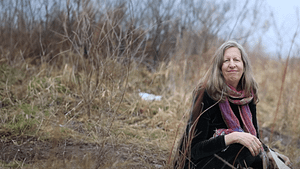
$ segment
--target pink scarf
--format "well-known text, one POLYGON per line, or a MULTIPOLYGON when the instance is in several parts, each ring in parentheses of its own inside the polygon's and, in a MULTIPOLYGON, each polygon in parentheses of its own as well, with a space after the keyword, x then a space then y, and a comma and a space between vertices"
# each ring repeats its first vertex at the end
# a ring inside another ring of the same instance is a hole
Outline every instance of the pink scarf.
POLYGON ((253 94, 250 96, 246 96, 244 92, 245 91, 238 91, 233 87, 229 85, 228 86, 227 88, 229 95, 224 102, 220 102, 219 105, 222 115, 223 118, 228 128, 229 129, 217 129, 214 135, 214 137, 231 133, 235 131, 239 132, 243 132, 245 131, 250 133, 255 136, 256 136, 256 131, 253 124, 252 119, 252 114, 249 107, 248 103, 250 103, 253 98, 253 94), (238 119, 235 115, 230 106, 230 102, 237 105, 238 105, 239 113, 244 125, 244 129, 243 130, 238 119))

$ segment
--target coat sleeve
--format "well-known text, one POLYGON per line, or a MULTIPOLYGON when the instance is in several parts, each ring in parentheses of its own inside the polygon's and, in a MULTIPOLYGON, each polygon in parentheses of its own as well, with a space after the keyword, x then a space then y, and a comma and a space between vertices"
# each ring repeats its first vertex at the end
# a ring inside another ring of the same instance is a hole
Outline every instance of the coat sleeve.
MULTIPOLYGON (((209 129, 210 123, 209 111, 201 115, 199 118, 197 125, 195 129, 195 135, 193 139, 192 138, 191 149, 191 155, 192 159, 197 160, 205 157, 210 156, 225 149, 226 147, 224 136, 224 135, 212 138, 212 137, 208 135, 210 128, 209 129)), ((203 100, 204 106, 203 110, 205 110, 212 105, 207 99, 210 99, 206 93, 205 93, 203 97, 203 100)))

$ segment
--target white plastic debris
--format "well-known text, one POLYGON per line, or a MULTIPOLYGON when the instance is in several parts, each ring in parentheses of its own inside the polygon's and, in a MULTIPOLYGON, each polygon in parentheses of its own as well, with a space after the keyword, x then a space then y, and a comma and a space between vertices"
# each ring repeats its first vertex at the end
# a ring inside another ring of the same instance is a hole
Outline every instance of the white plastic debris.
POLYGON ((140 92, 139 95, 143 100, 150 101, 155 101, 153 100, 157 101, 160 101, 162 97, 163 96, 157 96, 152 94, 140 92))
POLYGON ((286 166, 278 157, 276 153, 269 149, 269 151, 271 155, 273 158, 273 159, 277 165, 279 169, 290 169, 290 167, 286 166))

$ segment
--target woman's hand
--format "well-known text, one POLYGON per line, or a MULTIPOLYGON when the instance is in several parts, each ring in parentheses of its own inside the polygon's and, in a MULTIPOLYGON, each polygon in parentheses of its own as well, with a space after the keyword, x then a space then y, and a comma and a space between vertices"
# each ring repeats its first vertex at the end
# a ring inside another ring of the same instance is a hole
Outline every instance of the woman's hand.
POLYGON ((241 132, 234 132, 227 135, 225 135, 225 141, 226 145, 235 144, 233 143, 238 143, 243 145, 248 148, 252 155, 252 156, 256 156, 260 153, 262 146, 262 144, 257 137, 249 133, 241 132))

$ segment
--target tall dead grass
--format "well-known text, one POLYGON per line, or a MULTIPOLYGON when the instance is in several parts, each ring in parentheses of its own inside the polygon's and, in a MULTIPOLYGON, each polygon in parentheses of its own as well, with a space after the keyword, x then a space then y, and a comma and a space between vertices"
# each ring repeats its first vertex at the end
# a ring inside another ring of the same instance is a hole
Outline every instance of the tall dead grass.
MULTIPOLYGON (((73 11, 74 15, 60 11, 51 17, 47 18, 47 24, 41 22, 28 32, 21 29, 8 29, 7 24, 1 29, 1 39, 8 39, 7 43, 1 42, 0 68, 1 74, 0 81, 1 141, 19 145, 38 144, 42 141, 51 143, 53 149, 69 142, 81 144, 91 144, 93 148, 97 148, 97 154, 91 154, 93 149, 81 149, 87 152, 82 160, 77 154, 68 158, 56 155, 65 153, 63 149, 54 153, 47 159, 38 160, 38 158, 29 161, 27 155, 9 161, 0 162, 0 167, 27 168, 166 168, 171 168, 171 163, 178 141, 185 127, 191 102, 191 93, 197 82, 203 75, 215 50, 221 42, 215 35, 207 36, 205 51, 197 52, 194 45, 201 42, 192 31, 175 32, 175 36, 171 36, 165 39, 179 38, 163 49, 165 42, 158 45, 158 40, 145 41, 146 34, 149 30, 139 28, 133 24, 125 27, 119 25, 125 17, 126 11, 122 4, 114 10, 107 11, 101 18, 99 22, 95 21, 96 14, 92 4, 87 1, 82 7, 83 11, 73 11), (139 92, 145 92, 163 96, 160 101, 148 101, 140 98, 139 92), (170 57, 165 60, 159 58, 154 66, 151 62, 162 53, 170 57), (169 52, 171 45, 175 47, 169 52), (158 47, 164 51, 160 53, 158 47), (195 42, 191 45, 191 39, 195 42)), ((285 74, 285 86, 281 91, 280 85, 284 64, 280 61, 270 58, 265 54, 261 57, 249 49, 250 57, 254 58, 252 62, 255 76, 260 86, 259 94, 260 100, 258 107, 259 125, 264 128, 272 128, 281 135, 289 136, 282 142, 277 142, 273 139, 269 144, 288 155, 295 165, 299 166, 299 95, 299 58, 293 57, 285 74), (278 113, 278 119, 283 119, 273 122, 280 90, 282 101, 279 106, 278 113)), ((27 23, 25 18, 20 17, 20 23, 27 23)), ((159 26, 154 26, 159 33, 159 26)), ((201 35, 205 34, 200 30, 201 35)))

